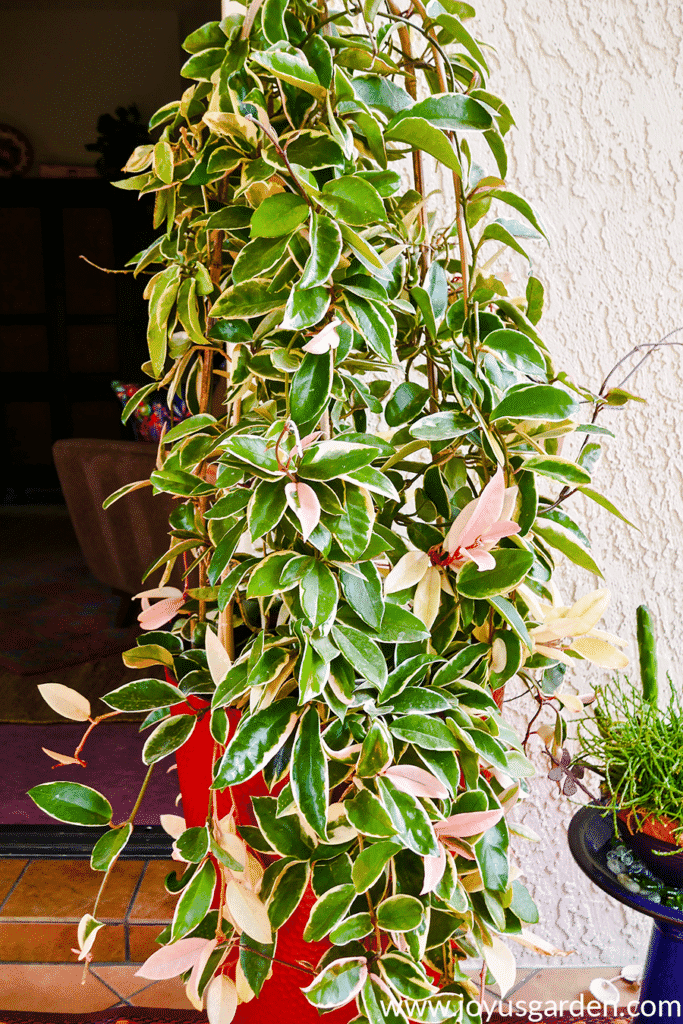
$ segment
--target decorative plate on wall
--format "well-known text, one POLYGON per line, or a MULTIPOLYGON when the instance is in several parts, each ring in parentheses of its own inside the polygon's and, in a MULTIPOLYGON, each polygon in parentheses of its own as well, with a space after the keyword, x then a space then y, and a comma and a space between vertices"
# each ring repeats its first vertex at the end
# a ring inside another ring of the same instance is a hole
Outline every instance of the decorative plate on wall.
POLYGON ((7 178, 15 176, 23 176, 27 174, 33 162, 33 151, 29 140, 18 130, 8 125, 0 124, 0 178, 7 178))

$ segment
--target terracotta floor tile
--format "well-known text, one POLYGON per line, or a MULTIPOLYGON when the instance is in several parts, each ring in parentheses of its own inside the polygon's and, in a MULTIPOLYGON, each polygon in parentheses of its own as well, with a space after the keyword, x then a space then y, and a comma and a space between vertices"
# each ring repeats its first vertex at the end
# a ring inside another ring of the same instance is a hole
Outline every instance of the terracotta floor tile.
POLYGON ((167 922, 172 920, 178 897, 170 895, 164 887, 164 880, 170 872, 175 871, 179 876, 182 872, 182 865, 172 861, 149 861, 130 915, 130 921, 156 921, 167 922))
POLYGON ((16 880, 26 864, 27 860, 4 859, 0 859, 0 903, 4 900, 11 887, 16 880))
POLYGON ((139 964, 122 964, 118 966, 104 966, 92 965, 91 970, 97 977, 110 986, 121 996, 126 999, 151 983, 147 979, 135 977, 135 973, 139 968, 139 964))
POLYGON ((169 1009, 192 1009, 191 1003, 187 1000, 182 982, 177 978, 155 983, 137 995, 131 997, 130 1001, 134 1006, 169 1009))
POLYGON ((129 941, 130 951, 129 960, 133 963, 142 963, 154 952, 160 948, 155 940, 162 930, 162 926, 157 924, 153 925, 148 925, 138 924, 129 926, 129 941))
MULTIPOLYGON (((102 873, 92 871, 87 860, 36 860, 30 864, 0 913, 0 918, 14 918, 41 917, 78 919, 91 910, 102 879, 102 873)), ((144 863, 137 861, 123 861, 116 864, 99 906, 98 915, 100 919, 124 919, 144 863)))
MULTIPOLYGON (((595 977, 602 977, 609 980, 619 973, 621 967, 601 966, 591 967, 543 968, 539 974, 532 978, 514 994, 513 1001, 523 1000, 527 1005, 532 1000, 559 1002, 565 1000, 580 1000, 583 993, 585 1005, 594 998, 589 992, 589 984, 595 977)), ((615 983, 620 992, 620 1007, 638 998, 639 987, 622 982, 615 983)))
MULTIPOLYGON (((19 961, 33 963, 37 962, 68 963, 73 960, 72 947, 76 947, 76 923, 9 922, 0 920, 0 962, 19 961)), ((98 934, 93 952, 96 959, 106 961, 125 961, 124 925, 111 925, 101 930, 98 934)))
POLYGON ((37 964, 25 965, 3 964, 0 985, 0 1010, 55 1012, 91 1012, 110 1007, 115 1000, 113 994, 94 977, 87 975, 85 985, 81 985, 83 965, 67 965, 37 964))

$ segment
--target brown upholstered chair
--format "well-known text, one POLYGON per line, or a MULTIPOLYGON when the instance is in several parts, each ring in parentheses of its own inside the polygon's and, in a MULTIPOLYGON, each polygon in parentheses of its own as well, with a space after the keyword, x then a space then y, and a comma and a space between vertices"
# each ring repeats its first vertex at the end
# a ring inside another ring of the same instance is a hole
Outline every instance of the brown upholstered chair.
MULTIPOLYGON (((130 597, 142 589, 141 579, 145 572, 168 548, 168 518, 173 506, 173 499, 165 494, 154 496, 151 487, 141 488, 123 497, 106 510, 101 507, 105 499, 124 484, 148 478, 155 467, 156 445, 137 442, 93 439, 63 439, 53 445, 53 455, 63 494, 82 553, 92 575, 121 595, 123 601, 116 624, 123 624, 130 614, 130 597)), ((147 585, 154 587, 158 576, 147 585)))

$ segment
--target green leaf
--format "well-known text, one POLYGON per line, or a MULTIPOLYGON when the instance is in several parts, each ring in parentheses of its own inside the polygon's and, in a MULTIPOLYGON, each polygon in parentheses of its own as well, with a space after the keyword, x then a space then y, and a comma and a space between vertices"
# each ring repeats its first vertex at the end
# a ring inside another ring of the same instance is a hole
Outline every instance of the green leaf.
POLYGON ((533 210, 526 200, 511 191, 498 189, 491 189, 487 193, 491 198, 503 202, 517 210, 543 237, 547 237, 536 216, 533 210))
POLYGON ((198 863, 203 860, 209 850, 209 834, 206 826, 188 828, 176 841, 176 846, 183 859, 189 863, 198 863))
POLYGON ((404 955, 393 953, 383 955, 379 962, 381 972, 392 988, 398 993, 408 999, 421 1000, 437 991, 430 983, 421 965, 414 962, 404 955))
POLYGON ((426 152, 455 172, 458 176, 462 176, 462 169, 455 150, 451 142, 441 129, 437 128, 424 118, 411 116, 413 110, 400 114, 390 122, 385 131, 384 136, 387 141, 397 141, 405 143, 409 146, 426 152))
POLYGON ((448 440, 465 435, 476 427, 476 422, 464 413, 455 411, 445 411, 431 414, 413 423, 409 429, 410 435, 416 438, 430 441, 435 440, 448 440))
POLYGON ((264 686, 277 679, 289 660, 289 652, 283 648, 272 646, 266 648, 258 658, 248 676, 249 686, 256 687, 264 686))
POLYGON ((251 598, 266 597, 287 588, 280 586, 280 579, 286 565, 297 556, 293 551, 275 552, 269 555, 254 568, 247 587, 247 596, 251 598))
POLYGON ((347 883, 333 887, 318 899, 311 910, 303 935, 306 942, 319 941, 325 937, 332 928, 344 918, 356 897, 356 892, 353 885, 347 883))
POLYGON ((217 519, 225 519, 237 514, 245 509, 253 495, 251 488, 237 488, 219 500, 206 511, 205 516, 206 520, 217 519))
POLYGON ((224 789, 228 786, 245 782, 265 767, 283 745, 293 730, 298 719, 297 703, 293 697, 275 702, 266 708, 242 720, 237 732, 230 742, 218 766, 212 789, 224 789))
POLYGON ((377 458, 377 450, 370 446, 341 440, 328 440, 307 448, 297 470, 298 474, 302 479, 324 481, 338 477, 343 472, 349 472, 366 466, 377 458))
POLYGON ((419 927, 423 917, 424 909, 419 899, 408 895, 396 895, 383 900, 377 908, 377 921, 379 928, 385 931, 400 932, 412 931, 419 927))
POLYGON ((314 560, 300 582, 301 603, 304 612, 311 624, 315 628, 323 625, 334 617, 337 605, 338 595, 336 580, 332 572, 322 561, 314 560))
POLYGON ((161 722, 148 738, 143 748, 142 757, 144 763, 150 765, 161 759, 181 747, 193 732, 196 722, 195 714, 182 714, 168 718, 161 722))
POLYGON ((319 204, 336 219, 353 226, 365 226, 386 220, 386 213, 382 199, 374 187, 363 178, 353 175, 346 175, 329 180, 323 187, 322 192, 318 198, 319 204))
POLYGON ((394 755, 392 739, 383 720, 376 718, 370 724, 364 737, 356 768, 356 774, 360 777, 373 777, 387 767, 392 760, 394 755))
POLYGON ((321 84, 315 72, 301 51, 294 54, 281 49, 273 49, 269 51, 252 51, 250 58, 275 77, 290 84, 320 100, 324 99, 327 91, 321 84))
POLYGON ((302 815, 311 827, 322 839, 326 839, 327 825, 328 790, 329 784, 327 762, 323 749, 320 734, 320 719, 314 705, 310 705, 303 714, 293 748, 290 772, 293 795, 302 815))
POLYGON ((311 855, 312 845, 310 838, 304 833, 298 818, 293 815, 277 816, 277 799, 273 797, 253 797, 253 808, 261 831, 274 850, 284 856, 290 856, 300 860, 306 859, 311 855))
POLYGON ((532 531, 552 547, 560 551, 573 562, 588 571, 602 578, 602 573, 595 561, 582 545, 575 540, 567 531, 557 524, 545 519, 537 519, 532 531))
POLYGON ((395 718, 390 728, 393 735, 426 750, 454 750, 456 745, 453 735, 444 722, 437 718, 431 718, 423 714, 412 714, 395 718))
POLYGON ((308 217, 309 206, 301 196, 288 192, 282 192, 265 198, 257 208, 251 218, 250 233, 252 238, 265 237, 278 237, 284 235, 291 235, 308 217))
POLYGON ((182 48, 190 53, 197 53, 212 47, 225 46, 226 40, 225 34, 221 29, 219 21, 214 21, 203 25, 186 37, 182 44, 182 48))
POLYGON ((329 290, 323 286, 305 289, 295 286, 292 290, 285 308, 285 316, 280 327, 284 330, 292 330, 299 331, 317 325, 324 317, 331 302, 329 290))
POLYGON ((308 352, 292 379, 290 391, 290 413, 293 420, 300 426, 317 423, 329 402, 332 388, 333 372, 333 356, 332 351, 318 355, 308 352))
POLYGON ((253 939, 244 932, 241 933, 239 943, 239 960, 240 966, 249 986, 257 997, 260 993, 262 987, 268 976, 275 953, 276 946, 275 942, 268 944, 260 943, 253 939))
POLYGON ((184 890, 176 906, 171 929, 171 940, 175 941, 186 935, 200 924, 210 908, 214 893, 216 881, 216 874, 213 862, 208 859, 204 864, 194 875, 184 890))
POLYGON ((401 839, 408 848, 420 856, 437 856, 439 851, 438 844, 429 816, 420 803, 412 796, 403 792, 386 779, 379 775, 377 782, 380 796, 401 839))
POLYGON ((359 332, 373 351, 388 362, 392 362, 392 344, 395 333, 385 317, 380 311, 379 305, 361 297, 344 292, 344 299, 347 309, 359 332))
POLYGON ((498 823, 485 831, 481 838, 473 847, 478 865, 486 888, 495 891, 504 891, 508 888, 509 870, 508 854, 509 838, 507 826, 503 818, 498 823))
POLYGON ((311 251, 305 266, 299 285, 300 289, 314 288, 325 284, 337 266, 342 252, 342 238, 339 226, 327 216, 311 210, 309 238, 311 251))
POLYGON ((368 491, 361 487, 350 483, 346 483, 344 513, 336 522, 333 527, 333 531, 339 543, 348 556, 353 560, 360 557, 366 550, 371 539, 375 517, 374 506, 368 491))
POLYGON ((212 555, 207 573, 207 578, 210 585, 217 584, 223 572, 227 568, 244 533, 244 520, 240 520, 231 528, 219 542, 212 555))
POLYGON ((501 243, 511 248, 527 259, 529 258, 527 253, 508 229, 499 222, 494 222, 487 225, 481 235, 479 243, 480 244, 488 240, 493 240, 501 243))
POLYGON ((332 634, 335 642, 343 655, 361 676, 381 689, 384 685, 388 675, 386 662, 381 650, 376 643, 359 630, 341 623, 332 627, 332 634))
POLYGON ((288 291, 269 293, 268 289, 270 282, 267 278, 258 278, 254 280, 248 280, 233 286, 224 291, 209 311, 210 316, 216 318, 221 317, 242 320, 264 315, 277 308, 285 306, 289 293, 288 291))
POLYGON ((285 479, 275 480, 276 481, 263 480, 259 482, 253 494, 249 509, 248 520, 252 541, 255 542, 273 529, 281 519, 287 505, 285 491, 285 479))
POLYGON ((631 522, 603 495, 591 488, 583 486, 579 488, 580 492, 606 509, 626 523, 636 529, 639 529, 631 522))
POLYGON ((532 385, 509 392, 490 414, 490 421, 496 421, 503 418, 516 419, 538 419, 552 421, 559 421, 569 418, 578 412, 578 404, 577 399, 558 386, 546 385, 532 385))
POLYGON ((584 485, 591 483, 591 475, 584 469, 571 461, 557 456, 547 455, 536 455, 528 458, 524 464, 524 470, 533 472, 570 485, 584 485))
POLYGON ((387 864, 401 849, 399 842, 394 840, 372 844, 364 848, 358 855, 353 864, 352 872, 353 882, 357 893, 364 893, 375 883, 384 870, 387 864))
POLYGON ((158 141, 154 147, 153 156, 153 166, 154 174, 166 184, 171 184, 173 181, 174 167, 173 152, 169 143, 165 141, 158 141))
POLYGON ((221 66, 226 54, 224 46, 204 49, 190 57, 180 69, 180 73, 183 77, 203 81, 210 82, 212 74, 221 66))
POLYGON ((490 350, 501 357, 511 366, 522 373, 546 377, 546 363, 543 354, 527 336, 518 331, 506 329, 492 331, 487 334, 483 344, 485 348, 490 350))
POLYGON ((233 266, 232 273, 232 278, 234 285, 238 285, 250 282, 252 278, 262 277, 275 268, 285 254, 289 240, 289 236, 280 236, 278 237, 256 237, 241 250, 233 266))
POLYGON ((521 583, 533 565, 534 557, 531 552, 511 549, 499 549, 493 554, 497 565, 494 569, 479 571, 474 563, 468 563, 459 571, 457 579, 457 592, 463 596, 478 600, 504 595, 521 583))
POLYGON ((164 681, 152 678, 147 678, 125 684, 100 698, 110 707, 123 711, 144 711, 168 707, 178 703, 184 699, 178 688, 164 681))
POLYGON ((109 801, 94 789, 77 783, 61 781, 57 782, 41 784, 29 790, 28 794, 40 809, 52 817, 63 822, 88 826, 100 826, 110 824, 113 812, 109 801))
POLYGON ((391 481, 386 475, 370 466, 366 466, 362 468, 351 471, 347 470, 339 476, 344 480, 356 484, 370 491, 376 492, 396 501, 400 500, 398 493, 391 481))
POLYGON ((329 939, 333 944, 342 946, 354 941, 356 941, 372 933, 373 929, 372 919, 368 913, 358 913, 347 918, 334 927, 329 934, 329 939))
POLYGON ((112 829, 100 837, 92 851, 90 861, 91 869, 99 871, 107 871, 110 866, 117 858, 128 842, 132 833, 133 827, 132 822, 127 822, 119 828, 112 829))
POLYGON ((410 109, 398 114, 389 125, 397 124, 406 117, 422 118, 435 127, 449 131, 472 130, 484 131, 491 128, 493 123, 492 117, 486 108, 476 100, 459 93, 442 93, 428 98, 413 105, 410 109))
POLYGON ((273 929, 278 929, 288 920, 300 904, 308 884, 309 874, 309 865, 307 861, 296 860, 287 864, 281 872, 272 890, 267 909, 269 918, 273 929))
POLYGON ((137 647, 125 652, 122 656, 123 663, 130 668, 142 668, 157 664, 172 668, 174 663, 172 652, 166 648, 158 644, 142 644, 137 647))
POLYGON ((414 102, 407 92, 389 78, 377 76, 356 76, 351 79, 351 85, 355 94, 368 106, 378 110, 389 118, 401 111, 412 107, 414 102))
POLYGON ((352 957, 343 959, 334 962, 324 969, 307 988, 302 989, 309 1002, 321 1011, 327 1010, 345 1005, 359 992, 367 977, 366 957, 352 957))
POLYGON ((415 383, 408 381, 404 381, 396 389, 385 409, 385 416, 388 426, 395 427, 410 421, 421 412, 429 395, 429 390, 415 383))
POLYGON ((537 906, 524 885, 517 878, 511 882, 513 893, 512 900, 509 907, 512 913, 525 923, 534 924, 539 922, 539 912, 537 906))
POLYGON ((152 279, 145 292, 149 297, 149 316, 147 332, 148 347, 154 375, 157 380, 161 376, 166 358, 168 337, 168 320, 178 292, 180 269, 176 264, 162 271, 152 279))
POLYGON ((379 629, 384 612, 384 605, 382 581, 378 571, 372 562, 362 563, 356 567, 361 576, 342 571, 340 573, 340 581, 347 601, 351 608, 373 629, 379 629))
POLYGON ((542 283, 538 278, 532 276, 528 279, 526 291, 527 309, 526 314, 530 322, 535 325, 540 320, 543 311, 544 297, 544 289, 542 283))
POLYGON ((508 623, 515 634, 527 648, 529 652, 532 652, 532 643, 527 630, 526 624, 513 604, 503 597, 497 596, 488 598, 489 603, 508 623))
POLYGON ((344 802, 344 808, 349 822, 363 835, 380 838, 393 836, 396 832, 388 813, 376 796, 366 789, 358 791, 352 799, 344 802))

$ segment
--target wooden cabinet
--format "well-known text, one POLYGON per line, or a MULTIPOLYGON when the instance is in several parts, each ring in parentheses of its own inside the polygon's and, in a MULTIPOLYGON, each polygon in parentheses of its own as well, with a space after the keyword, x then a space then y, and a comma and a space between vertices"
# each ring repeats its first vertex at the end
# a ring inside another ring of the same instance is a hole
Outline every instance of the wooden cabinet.
POLYGON ((145 359, 146 308, 141 296, 145 282, 128 275, 103 273, 81 259, 82 255, 102 267, 121 269, 127 260, 152 240, 151 205, 98 179, 20 180, 0 180, 0 455, 5 502, 45 501, 52 492, 59 501, 58 484, 51 457, 52 442, 65 437, 123 438, 131 436, 120 424, 120 406, 110 387, 113 379, 141 381, 140 366, 145 359))

